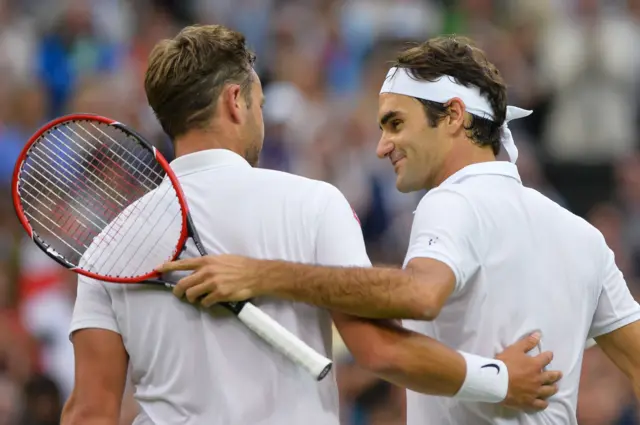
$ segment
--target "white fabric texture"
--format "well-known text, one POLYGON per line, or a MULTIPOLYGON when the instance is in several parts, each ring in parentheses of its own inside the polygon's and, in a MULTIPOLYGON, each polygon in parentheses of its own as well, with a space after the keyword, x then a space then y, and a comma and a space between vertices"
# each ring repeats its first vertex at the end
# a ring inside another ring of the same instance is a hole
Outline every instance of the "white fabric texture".
POLYGON ((613 331, 640 319, 640 306, 633 298, 609 248, 600 232, 587 222, 564 209, 534 190, 523 186, 515 165, 504 161, 492 161, 470 165, 461 169, 423 197, 416 211, 404 267, 415 258, 431 258, 448 265, 456 277, 456 288, 435 321, 404 321, 404 327, 436 339, 454 349, 490 358, 532 331, 541 332, 541 342, 531 354, 549 350, 555 354, 549 369, 562 371, 564 375, 559 393, 552 397, 546 410, 533 414, 511 411, 497 404, 477 403, 451 398, 430 396, 407 391, 407 425, 437 424, 442 425, 577 425, 576 406, 585 341, 613 331))
MULTIPOLYGON (((319 383, 288 359, 277 352, 222 308, 201 309, 175 298, 166 288, 140 284, 122 285, 106 283, 80 276, 71 332, 87 328, 100 328, 120 334, 130 358, 131 378, 141 411, 133 424, 234 425, 339 425, 338 395, 334 373, 319 383)), ((360 226, 347 201, 339 190, 329 184, 267 169, 253 168, 240 156, 230 151, 214 149, 181 156, 171 163, 186 196, 193 219, 206 250, 212 254, 233 253, 261 259, 278 259, 331 266, 371 266, 366 251, 360 226)), ((328 311, 306 304, 260 296, 253 302, 266 313, 323 355, 331 356, 332 323, 328 311)), ((116 264, 104 264, 117 270, 139 252, 126 252, 116 264)), ((199 256, 190 240, 183 258, 199 256)), ((147 213, 166 211, 165 205, 158 205, 147 213)), ((177 280, 183 273, 167 275, 168 280, 177 280)), ((137 213, 129 217, 130 221, 137 222, 137 213)))

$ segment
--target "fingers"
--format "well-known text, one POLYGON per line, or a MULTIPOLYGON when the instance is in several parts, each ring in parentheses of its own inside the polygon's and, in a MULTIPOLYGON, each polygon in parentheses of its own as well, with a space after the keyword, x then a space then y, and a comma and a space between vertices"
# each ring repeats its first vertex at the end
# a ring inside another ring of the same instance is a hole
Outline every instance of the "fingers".
POLYGON ((558 371, 544 371, 542 375, 542 381, 545 385, 549 385, 557 383, 562 377, 562 372, 558 371))
POLYGON ((252 294, 250 290, 246 289, 231 292, 227 291, 227 288, 216 286, 213 281, 207 281, 207 282, 190 288, 186 291, 185 295, 188 301, 193 304, 199 303, 203 307, 207 308, 222 302, 233 302, 246 301, 252 298, 252 294))
POLYGON ((205 295, 211 293, 212 289, 208 283, 204 283, 191 287, 185 291, 185 295, 187 300, 191 303, 195 303, 199 299, 205 295))
POLYGON ((532 405, 532 409, 537 411, 541 411, 547 408, 548 406, 548 402, 545 400, 541 399, 537 399, 533 401, 532 405))
POLYGON ((210 293, 205 297, 201 300, 201 305, 206 308, 210 307, 220 301, 218 296, 214 293, 210 293))
POLYGON ((165 263, 155 269, 157 271, 161 273, 165 273, 173 271, 186 270, 193 270, 199 267, 207 262, 207 257, 198 257, 194 258, 189 258, 168 262, 165 263))
POLYGON ((513 344, 513 346, 517 346, 525 353, 527 353, 533 349, 539 344, 541 336, 540 332, 537 331, 532 333, 526 337, 513 344))
POLYGON ((535 360, 539 362, 540 366, 540 370, 545 368, 550 364, 553 359, 553 353, 549 351, 546 351, 534 357, 535 360))
POLYGON ((536 398, 540 399, 545 400, 554 395, 558 392, 558 386, 554 384, 552 385, 545 385, 541 387, 538 393, 538 397, 536 398))
MULTIPOLYGON (((196 271, 190 275, 183 278, 179 280, 173 289, 173 293, 176 297, 181 298, 190 291, 189 290, 196 286, 200 286, 207 281, 207 275, 201 271, 196 271)), ((194 300, 188 298, 191 303, 194 300)))

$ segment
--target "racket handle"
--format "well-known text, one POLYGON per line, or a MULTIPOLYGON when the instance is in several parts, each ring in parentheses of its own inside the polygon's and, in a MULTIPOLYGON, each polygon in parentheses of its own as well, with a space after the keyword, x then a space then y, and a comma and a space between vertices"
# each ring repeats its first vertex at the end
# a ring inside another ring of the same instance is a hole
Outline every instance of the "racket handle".
POLYGON ((249 328, 294 362, 301 366, 314 376, 316 380, 320 381, 328 374, 332 367, 332 361, 318 353, 290 332, 277 322, 251 303, 247 303, 236 316, 249 328))

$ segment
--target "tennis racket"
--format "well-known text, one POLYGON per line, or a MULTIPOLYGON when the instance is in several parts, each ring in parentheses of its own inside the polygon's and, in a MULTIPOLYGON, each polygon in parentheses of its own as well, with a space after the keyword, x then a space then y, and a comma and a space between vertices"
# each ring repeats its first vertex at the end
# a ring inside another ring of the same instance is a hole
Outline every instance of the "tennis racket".
MULTIPOLYGON (((184 194, 177 178, 162 154, 135 132, 119 122, 92 114, 73 114, 51 121, 33 135, 23 149, 15 167, 12 184, 13 203, 20 222, 34 243, 59 264, 79 274, 103 281, 122 284, 146 283, 171 287, 176 284, 162 279, 155 268, 166 261, 174 260, 184 251, 190 238, 201 256, 207 255, 192 221, 184 194)), ((306 344, 250 302, 220 303, 250 329, 276 349, 320 380, 331 370, 332 362, 306 344)))

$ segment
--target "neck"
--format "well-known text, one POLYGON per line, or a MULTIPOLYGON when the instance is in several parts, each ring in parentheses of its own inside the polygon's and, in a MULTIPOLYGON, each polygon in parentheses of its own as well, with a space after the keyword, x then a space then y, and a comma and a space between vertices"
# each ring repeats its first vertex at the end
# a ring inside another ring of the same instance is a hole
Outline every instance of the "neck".
POLYGON ((452 175, 469 165, 480 163, 496 161, 496 157, 490 147, 480 147, 472 146, 463 153, 452 151, 445 160, 440 172, 436 177, 433 187, 437 187, 452 175))
POLYGON ((200 151, 215 149, 224 149, 232 151, 244 157, 244 152, 239 148, 239 144, 215 131, 209 130, 193 130, 177 138, 173 141, 175 158, 200 151))

